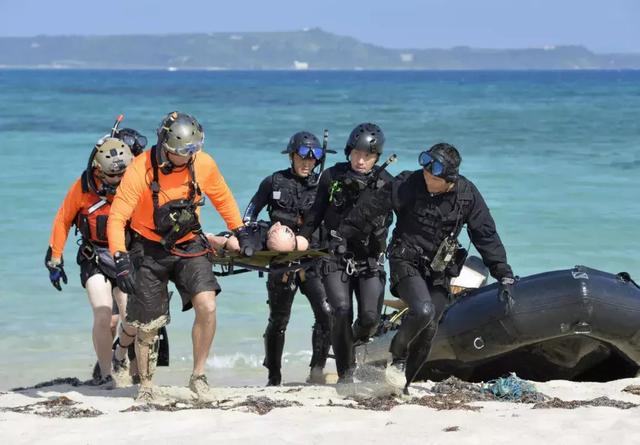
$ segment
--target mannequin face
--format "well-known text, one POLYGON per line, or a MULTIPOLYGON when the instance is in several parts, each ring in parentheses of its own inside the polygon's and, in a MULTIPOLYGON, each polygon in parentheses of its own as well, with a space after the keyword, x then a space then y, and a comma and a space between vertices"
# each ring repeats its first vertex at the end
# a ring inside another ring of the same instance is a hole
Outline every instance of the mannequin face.
POLYGON ((357 150, 352 150, 350 154, 350 160, 351 168, 358 173, 365 174, 369 173, 372 169, 376 163, 378 159, 378 155, 367 151, 357 150))
POLYGON ((296 153, 292 153, 292 160, 293 170, 296 175, 300 177, 305 178, 309 176, 315 166, 317 161, 312 157, 303 158, 296 153))
POLYGON ((291 252, 295 250, 296 246, 296 238, 294 233, 288 226, 280 224, 280 222, 275 222, 267 233, 267 248, 272 251, 281 252, 291 252))

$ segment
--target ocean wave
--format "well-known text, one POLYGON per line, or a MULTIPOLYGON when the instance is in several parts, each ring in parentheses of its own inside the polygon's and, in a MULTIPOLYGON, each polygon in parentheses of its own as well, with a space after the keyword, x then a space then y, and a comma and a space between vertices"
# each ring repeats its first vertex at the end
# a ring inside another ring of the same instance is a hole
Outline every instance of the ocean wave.
MULTIPOLYGON (((214 369, 255 368, 262 368, 262 364, 264 357, 263 355, 251 354, 237 352, 229 355, 215 355, 207 360, 207 365, 214 369)), ((312 352, 309 350, 305 350, 283 354, 283 364, 301 362, 307 362, 311 356, 312 352)))

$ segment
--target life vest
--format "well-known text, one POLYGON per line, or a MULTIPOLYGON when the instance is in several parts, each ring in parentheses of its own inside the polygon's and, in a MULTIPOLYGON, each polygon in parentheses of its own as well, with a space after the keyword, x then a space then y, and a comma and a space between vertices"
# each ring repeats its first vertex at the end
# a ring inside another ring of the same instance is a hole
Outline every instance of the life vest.
POLYGON ((158 148, 154 146, 151 153, 151 159, 153 174, 153 179, 150 185, 154 210, 153 214, 154 226, 154 232, 161 236, 160 244, 169 252, 183 256, 198 256, 208 254, 211 250, 207 241, 204 251, 193 254, 187 254, 175 249, 176 242, 190 232, 200 235, 200 238, 204 238, 196 209, 205 203, 196 179, 192 161, 187 164, 190 173, 189 192, 187 198, 173 199, 159 206, 159 195, 160 191, 159 174, 160 167, 158 161, 158 148))
POLYGON ((82 207, 78 212, 75 224, 85 243, 90 243, 105 246, 107 245, 107 226, 108 216, 110 211, 112 195, 99 196, 89 185, 89 175, 94 173, 85 170, 81 176, 81 184, 82 190, 87 196, 82 207))
POLYGON ((468 183, 464 177, 460 177, 456 183, 456 191, 439 196, 433 196, 422 191, 424 187, 424 181, 421 170, 412 174, 409 180, 416 183, 409 188, 415 194, 415 198, 411 204, 403 207, 398 213, 398 219, 394 233, 394 245, 402 245, 406 250, 431 259, 440 245, 447 237, 457 238, 468 219, 474 196, 468 183), (443 212, 443 207, 449 207, 448 211, 443 212))
MULTIPOLYGON (((364 193, 370 193, 383 187, 385 183, 391 180, 392 176, 385 170, 378 173, 380 166, 375 165, 371 172, 365 175, 356 173, 350 167, 350 163, 337 163, 332 169, 332 179, 329 192, 329 204, 324 219, 327 230, 337 230, 341 222, 353 208, 364 193)), ((365 239, 357 241, 348 240, 347 251, 354 254, 356 258, 377 257, 386 250, 386 241, 388 234, 388 229, 392 221, 392 212, 377 217, 371 222, 376 229, 365 239)))
POLYGON ((297 178, 291 173, 287 174, 287 171, 277 171, 272 176, 272 191, 271 198, 267 205, 267 210, 272 223, 278 222, 289 227, 297 234, 303 222, 302 217, 305 211, 311 208, 315 199, 317 190, 317 175, 313 174, 307 178, 297 178))

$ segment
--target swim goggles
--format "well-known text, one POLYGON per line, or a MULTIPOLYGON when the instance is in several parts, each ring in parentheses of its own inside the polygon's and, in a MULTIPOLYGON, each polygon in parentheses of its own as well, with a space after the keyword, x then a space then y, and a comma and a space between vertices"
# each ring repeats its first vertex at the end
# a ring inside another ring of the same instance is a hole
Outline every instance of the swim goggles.
POLYGON ((119 137, 125 144, 132 148, 137 144, 141 149, 145 148, 148 142, 146 137, 141 135, 124 134, 119 137))
POLYGON ((183 156, 191 156, 198 152, 202 150, 204 144, 201 140, 201 142, 187 144, 169 151, 173 151, 176 155, 183 156))
POLYGON ((445 175, 445 165, 440 161, 431 156, 431 154, 424 150, 419 156, 418 160, 420 165, 434 176, 441 177, 445 175))
POLYGON ((316 159, 316 160, 320 160, 324 157, 325 153, 324 149, 320 147, 299 146, 295 152, 303 158, 312 157, 316 159))

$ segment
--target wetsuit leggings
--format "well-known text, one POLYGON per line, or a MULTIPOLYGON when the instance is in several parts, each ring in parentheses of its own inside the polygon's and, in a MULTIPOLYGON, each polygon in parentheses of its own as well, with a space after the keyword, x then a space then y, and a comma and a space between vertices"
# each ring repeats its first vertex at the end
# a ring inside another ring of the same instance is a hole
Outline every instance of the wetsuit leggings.
POLYGON ((330 347, 331 315, 331 310, 327 302, 321 279, 313 270, 308 270, 302 282, 298 273, 290 278, 288 274, 269 274, 267 282, 269 313, 269 321, 264 335, 265 345, 265 357, 264 366, 272 372, 279 373, 284 345, 285 333, 290 317, 292 305, 298 286, 310 302, 314 315, 315 321, 312 334, 312 348, 313 352, 310 366, 324 367, 330 347))
POLYGON ((361 272, 357 275, 348 275, 343 267, 334 263, 329 263, 335 266, 333 270, 326 271, 323 275, 323 282, 328 301, 333 311, 333 324, 331 337, 338 375, 342 378, 353 372, 355 366, 354 349, 354 341, 366 340, 375 333, 379 323, 384 295, 385 274, 383 270, 361 272), (353 306, 352 296, 354 292, 358 303, 357 316, 352 328, 353 306))
POLYGON ((436 334, 439 321, 449 302, 447 290, 442 286, 433 286, 429 277, 425 278, 419 274, 418 275, 406 276, 399 281, 394 289, 394 294, 398 295, 409 307, 407 315, 403 318, 401 326, 391 342, 390 349, 393 359, 406 359, 406 374, 408 385, 416 378, 427 359, 430 351, 433 338, 436 334))

